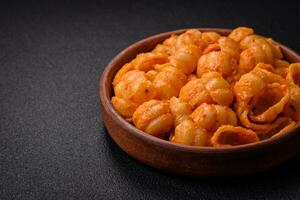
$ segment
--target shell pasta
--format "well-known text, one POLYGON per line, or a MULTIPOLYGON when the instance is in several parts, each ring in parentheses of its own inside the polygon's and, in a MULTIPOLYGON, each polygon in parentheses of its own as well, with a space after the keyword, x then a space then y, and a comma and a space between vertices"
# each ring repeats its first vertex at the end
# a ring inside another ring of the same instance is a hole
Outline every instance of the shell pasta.
POLYGON ((287 134, 299 124, 300 118, 300 63, 289 63, 285 58, 276 42, 269 38, 256 34, 252 28, 244 27, 237 27, 227 36, 221 35, 215 32, 201 32, 196 29, 190 29, 179 35, 174 34, 155 46, 152 51, 138 53, 134 59, 122 66, 116 74, 112 83, 114 92, 111 102, 117 112, 130 123, 147 134, 178 144, 198 146, 227 147, 259 142, 266 139, 280 137, 287 134))

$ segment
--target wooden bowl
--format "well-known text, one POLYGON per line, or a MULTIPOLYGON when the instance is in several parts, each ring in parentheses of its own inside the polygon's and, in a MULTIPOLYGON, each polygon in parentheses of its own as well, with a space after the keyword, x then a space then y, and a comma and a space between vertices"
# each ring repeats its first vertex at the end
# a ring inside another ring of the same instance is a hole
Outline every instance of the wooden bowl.
MULTIPOLYGON (((293 131, 283 137, 264 140, 257 143, 231 147, 222 148, 206 147, 199 147, 176 144, 155 137, 145 133, 123 119, 116 111, 113 107, 110 101, 113 94, 112 82, 115 74, 124 64, 132 60, 139 53, 152 50, 156 44, 160 43, 172 34, 179 34, 187 30, 181 29, 152 36, 138 42, 130 46, 117 55, 106 67, 99 82, 99 95, 103 118, 106 127, 111 137, 117 144, 122 149, 128 154, 138 160, 146 164, 161 170, 182 175, 199 176, 222 176, 243 175, 265 170, 277 165, 285 161, 295 155, 300 151, 300 126, 293 131)), ((278 42, 286 59, 291 62, 300 62, 300 57, 297 53, 278 42)), ((228 35, 231 30, 214 28, 199 28, 200 31, 214 31, 222 35, 228 35)))

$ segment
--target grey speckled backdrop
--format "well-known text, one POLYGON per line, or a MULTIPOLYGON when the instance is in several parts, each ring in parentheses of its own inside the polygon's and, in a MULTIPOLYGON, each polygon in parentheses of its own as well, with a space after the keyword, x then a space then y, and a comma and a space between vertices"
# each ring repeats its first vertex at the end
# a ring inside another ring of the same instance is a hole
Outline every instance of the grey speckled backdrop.
POLYGON ((46 3, 36 2, 1 4, 0 9, 0 199, 174 199, 300 199, 300 161, 298 157, 283 165, 266 173, 249 177, 228 179, 202 179, 178 177, 161 173, 134 160, 121 151, 108 136, 102 122, 98 104, 97 80, 108 61, 115 55, 130 44, 145 37, 162 32, 187 27, 220 27, 231 28, 241 25, 247 25, 255 28, 258 33, 272 37, 298 51, 300 50, 300 10, 296 3, 247 2, 242 4, 237 1, 228 2, 222 1, 142 1, 117 3, 117 1, 95 2, 83 2, 46 3))

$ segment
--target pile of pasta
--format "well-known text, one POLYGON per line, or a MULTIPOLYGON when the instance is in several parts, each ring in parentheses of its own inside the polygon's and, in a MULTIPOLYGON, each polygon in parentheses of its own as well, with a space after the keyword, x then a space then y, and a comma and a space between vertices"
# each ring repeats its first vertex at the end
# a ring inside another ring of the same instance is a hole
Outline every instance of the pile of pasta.
POLYGON ((201 32, 196 29, 191 29, 179 35, 174 34, 155 47, 152 51, 138 54, 135 59, 125 65, 118 71, 113 80, 114 94, 111 101, 117 112, 128 121, 146 133, 172 142, 186 145, 219 147, 240 145, 257 142, 272 137, 279 137, 287 133, 299 123, 300 115, 300 63, 290 63, 284 60, 281 50, 271 39, 255 34, 253 29, 245 27, 237 27, 226 37, 214 32, 201 32))

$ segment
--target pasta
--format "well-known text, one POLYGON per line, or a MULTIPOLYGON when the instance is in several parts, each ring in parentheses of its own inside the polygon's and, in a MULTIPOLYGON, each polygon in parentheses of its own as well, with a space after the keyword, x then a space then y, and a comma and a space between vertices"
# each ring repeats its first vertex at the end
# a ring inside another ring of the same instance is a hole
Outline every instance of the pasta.
POLYGON ((174 125, 175 127, 185 120, 186 119, 187 119, 192 112, 192 107, 191 105, 187 103, 182 101, 179 99, 175 97, 172 97, 170 100, 170 110, 172 114, 174 117, 174 125))
POLYGON ((237 62, 237 60, 232 57, 229 53, 221 51, 213 51, 209 53, 201 56, 198 61, 197 66, 197 74, 200 78, 204 73, 206 73, 211 71, 220 72, 224 78, 231 76, 236 73, 238 67, 237 62))
POLYGON ((209 138, 211 137, 207 132, 206 130, 200 127, 197 127, 194 122, 190 119, 186 119, 186 120, 179 124, 175 129, 175 134, 171 139, 171 141, 176 143, 188 145, 199 146, 206 146, 209 142, 209 138))
POLYGON ((242 74, 248 73, 250 71, 259 63, 270 63, 270 59, 268 62, 267 60, 267 56, 265 52, 261 46, 257 45, 253 45, 243 51, 240 56, 239 67, 239 72, 242 74))
POLYGON ((289 97, 290 97, 288 89, 286 85, 281 85, 277 83, 272 83, 274 84, 268 84, 265 89, 254 101, 255 101, 253 107, 253 115, 250 115, 251 120, 257 122, 272 122, 283 110, 285 106, 289 101, 289 97))
POLYGON ((202 39, 202 34, 199 30, 195 29, 191 29, 178 36, 177 41, 176 39, 176 44, 175 48, 178 49, 179 49, 185 46, 195 45, 196 46, 201 50, 208 44, 202 39))
POLYGON ((196 146, 227 147, 255 143, 262 140, 281 137, 289 133, 299 124, 300 118, 300 63, 290 63, 286 61, 277 43, 271 39, 256 34, 252 28, 244 27, 237 27, 227 37, 214 32, 201 32, 196 29, 190 29, 181 34, 174 34, 167 38, 161 43, 156 45, 152 51, 139 53, 135 58, 122 66, 115 76, 112 82, 114 93, 111 102, 116 111, 130 123, 147 134, 179 144, 196 146))
POLYGON ((221 105, 228 106, 230 105, 233 99, 233 94, 231 90, 230 86, 223 78, 219 73, 215 72, 209 72, 204 74, 201 79, 194 79, 190 81, 180 89, 179 98, 184 101, 187 102, 195 108, 203 103, 217 103, 221 105))
POLYGON ((183 86, 180 91, 179 95, 179 99, 183 101, 188 103, 194 108, 198 106, 203 103, 213 103, 213 101, 209 93, 209 91, 207 91, 204 85, 201 80, 202 79, 195 78, 197 79, 193 79, 183 86))
POLYGON ((157 92, 157 97, 160 99, 169 99, 174 96, 178 96, 179 92, 182 87, 187 81, 187 76, 181 71, 169 64, 164 64, 168 66, 163 67, 160 72, 158 72, 153 80, 153 85, 157 92))
POLYGON ((283 77, 283 78, 287 78, 285 77, 287 76, 290 63, 289 63, 286 61, 279 59, 275 59, 274 64, 274 69, 275 67, 274 71, 275 73, 283 77))
POLYGON ((236 42, 238 42, 238 43, 246 37, 250 35, 254 34, 254 30, 252 28, 244 27, 239 27, 235 29, 230 33, 228 37, 230 38, 236 42))
POLYGON ((235 85, 234 90, 237 102, 236 104, 238 116, 239 116, 241 124, 246 127, 256 131, 260 134, 264 134, 279 125, 276 122, 272 123, 283 111, 285 107, 289 101, 290 96, 286 80, 280 76, 272 72, 273 68, 269 65, 260 63, 250 72, 242 76, 239 81, 235 85), (263 122, 265 124, 259 124, 263 122))
POLYGON ((118 112, 120 114, 127 119, 130 119, 133 114, 138 106, 139 106, 138 104, 133 102, 129 100, 123 99, 115 96, 111 98, 113 99, 111 100, 113 105, 118 112))
POLYGON ((164 55, 170 55, 171 51, 171 47, 167 45, 159 44, 152 50, 154 51, 151 51, 159 54, 160 53, 164 55))
POLYGON ((199 126, 205 129, 210 132, 214 132, 217 129, 222 125, 226 125, 227 124, 235 126, 237 125, 237 121, 236 114, 229 108, 225 106, 223 106, 212 104, 208 104, 204 103, 197 107, 194 111, 190 116, 191 119, 199 126))
POLYGON ((134 68, 131 62, 130 63, 126 63, 117 73, 114 78, 113 82, 113 86, 116 86, 120 81, 123 77, 125 73, 126 73, 134 69, 134 68))
POLYGON ((218 43, 220 47, 221 51, 225 52, 232 56, 234 59, 238 60, 240 56, 240 52, 241 52, 239 45, 235 41, 228 37, 221 37, 218 41, 218 43))
POLYGON ((228 37, 221 37, 216 41, 218 42, 210 44, 204 49, 203 54, 206 54, 212 51, 221 51, 227 53, 235 59, 237 60, 239 59, 240 51, 241 51, 239 45, 233 40, 228 37))
POLYGON ((244 74, 252 70, 257 64, 261 62, 265 63, 272 64, 274 63, 275 59, 281 59, 283 56, 278 46, 271 39, 267 39, 261 36, 255 35, 250 35, 245 37, 241 42, 240 40, 240 46, 243 51, 241 54, 239 67, 240 67, 239 71, 244 74))
POLYGON ((196 68, 198 59, 200 55, 200 50, 197 46, 193 45, 186 45, 188 46, 184 46, 176 50, 169 58, 170 64, 171 64, 183 72, 188 75, 192 73, 196 68))
POLYGON ((253 131, 252 130, 237 126, 225 125, 219 128, 214 134, 211 139, 211 141, 212 145, 216 147, 225 146, 233 146, 251 143, 258 142, 259 140, 257 134, 253 131))
POLYGON ((157 64, 162 64, 167 62, 168 55, 164 53, 156 52, 150 52, 148 53, 142 53, 138 55, 137 56, 132 62, 132 64, 134 67, 134 69, 144 71, 146 72, 152 69, 157 64))
POLYGON ((201 34, 201 36, 202 40, 203 40, 208 44, 213 44, 218 42, 218 41, 221 37, 218 33, 214 32, 205 32, 201 34))
POLYGON ((293 117, 295 120, 299 120, 300 118, 300 76, 300 63, 290 64, 288 71, 287 80, 289 85, 290 97, 289 107, 292 111, 293 113, 293 117))
POLYGON ((267 85, 268 84, 276 82, 280 84, 286 84, 286 81, 280 76, 276 74, 271 72, 274 68, 272 66, 267 64, 259 63, 252 71, 242 76, 239 81, 235 84, 234 89, 235 94, 237 102, 240 103, 249 104, 249 103, 254 97, 258 95, 264 90, 267 85))
POLYGON ((201 81, 202 81, 206 89, 209 93, 214 102, 215 102, 221 105, 227 106, 231 105, 232 102, 234 97, 233 93, 231 90, 230 86, 226 80, 222 77, 220 73, 214 72, 208 72, 201 77, 201 81))
POLYGON ((175 130, 175 134, 171 140, 176 143, 191 145, 198 146, 205 146, 210 144, 210 139, 213 132, 219 127, 225 124, 237 125, 237 120, 235 114, 230 108, 223 106, 211 104, 202 103, 189 117, 186 111, 184 119, 176 126, 175 130))
POLYGON ((167 132, 170 131, 171 128, 173 124, 173 117, 171 113, 170 112, 169 103, 165 101, 154 100, 150 100, 150 101, 144 103, 137 108, 133 114, 132 119, 136 127, 152 135, 158 136, 167 132))
POLYGON ((272 130, 279 127, 280 125, 281 124, 285 122, 290 120, 290 118, 282 117, 277 118, 276 120, 271 123, 262 123, 264 124, 252 122, 250 118, 249 120, 249 114, 251 110, 250 108, 241 106, 237 106, 236 111, 238 117, 241 125, 245 127, 255 131, 258 135, 265 135, 271 131, 272 130))
POLYGON ((186 78, 188 78, 187 81, 189 82, 190 81, 198 78, 197 75, 193 74, 191 74, 186 78))
POLYGON ((287 132, 291 130, 296 126, 296 122, 294 121, 293 121, 288 125, 286 126, 278 132, 271 137, 280 137, 286 134, 287 134, 287 132))
POLYGON ((154 98, 154 96, 155 98, 157 93, 154 87, 152 82, 147 79, 144 72, 137 70, 133 70, 124 74, 124 75, 117 85, 114 87, 115 95, 115 96, 120 98, 129 100, 136 103, 140 104, 144 102, 154 98))

